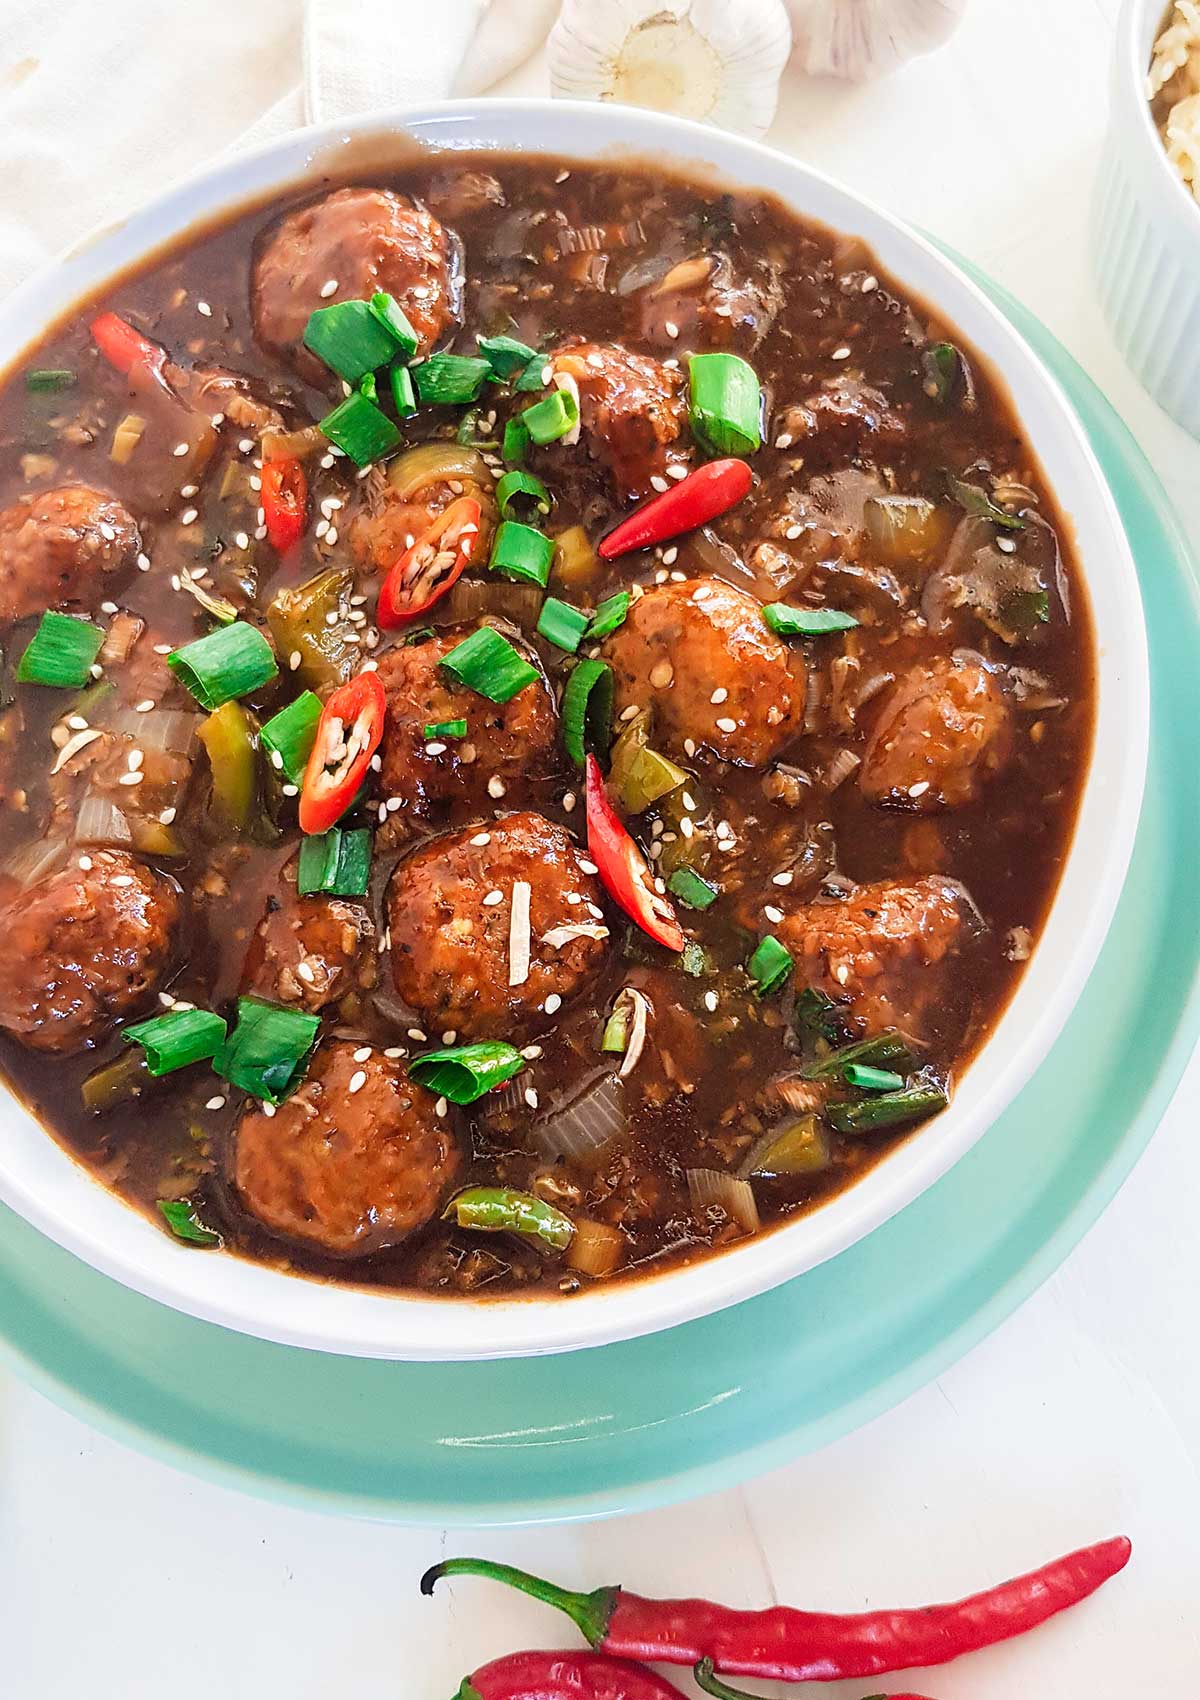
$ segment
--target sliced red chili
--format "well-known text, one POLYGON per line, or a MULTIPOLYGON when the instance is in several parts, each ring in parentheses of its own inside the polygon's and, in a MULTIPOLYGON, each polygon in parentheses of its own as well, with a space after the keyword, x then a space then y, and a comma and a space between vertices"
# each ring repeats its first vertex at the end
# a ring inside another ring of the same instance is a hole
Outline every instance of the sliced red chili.
POLYGON ((305 773, 299 804, 299 825, 305 834, 321 833, 333 826, 353 801, 363 783, 371 758, 382 739, 386 710, 386 695, 378 675, 373 669, 360 673, 332 693, 323 709, 305 773))
POLYGON ((750 490, 753 476, 749 464, 737 458, 726 458, 704 463, 675 485, 651 500, 608 533, 598 545, 598 554, 608 561, 635 550, 645 549, 699 527, 727 512, 744 498, 750 490))
POLYGON ((377 624, 383 629, 393 629, 420 615, 447 594, 472 559, 479 533, 480 503, 464 495, 436 516, 391 568, 381 588, 377 608, 377 624))
POLYGON ((166 350, 146 337, 118 315, 110 311, 98 315, 89 325, 90 334, 103 356, 118 371, 127 376, 137 365, 143 365, 155 371, 160 371, 167 358, 166 350))
POLYGON ((264 459, 261 474, 261 499, 268 540, 278 553, 284 554, 300 540, 306 526, 308 493, 307 478, 299 459, 293 456, 264 459))
POLYGON ((626 914, 653 939, 672 951, 682 951, 685 940, 671 903, 655 891, 647 862, 608 801, 602 774, 596 756, 588 754, 586 766, 586 813, 588 848, 605 889, 626 914))

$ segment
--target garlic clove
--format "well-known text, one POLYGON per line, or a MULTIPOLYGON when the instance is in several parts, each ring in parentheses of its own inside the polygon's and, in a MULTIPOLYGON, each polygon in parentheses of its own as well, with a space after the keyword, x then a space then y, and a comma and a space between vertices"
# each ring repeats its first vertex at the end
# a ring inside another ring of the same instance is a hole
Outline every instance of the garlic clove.
POLYGON ((788 0, 797 59, 808 73, 863 81, 892 72, 908 59, 933 50, 949 36, 961 18, 967 0, 788 0))
POLYGON ((751 135, 763 135, 775 115, 780 77, 790 52, 791 36, 784 0, 654 0, 566 0, 547 45, 552 90, 556 96, 625 102, 708 122, 751 135))

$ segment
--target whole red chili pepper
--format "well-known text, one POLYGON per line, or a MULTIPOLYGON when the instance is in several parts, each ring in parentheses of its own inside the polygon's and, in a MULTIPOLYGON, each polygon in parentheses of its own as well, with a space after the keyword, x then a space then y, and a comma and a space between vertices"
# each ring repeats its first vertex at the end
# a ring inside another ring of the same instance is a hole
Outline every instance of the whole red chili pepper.
POLYGON ((839 1614, 775 1607, 756 1612, 734 1610, 700 1600, 650 1600, 612 1586, 585 1593, 570 1592, 511 1567, 472 1558, 445 1560, 422 1577, 421 1591, 429 1595, 439 1577, 475 1574, 507 1583, 568 1613, 594 1648, 638 1660, 693 1665, 705 1657, 723 1672, 791 1682, 865 1677, 941 1663, 1021 1634, 1089 1595, 1128 1563, 1131 1542, 1120 1536, 1076 1551, 1046 1566, 955 1603, 857 1614, 839 1614))
POLYGON ((527 1651, 496 1659, 464 1679, 455 1700, 682 1700, 681 1692, 667 1680, 637 1664, 595 1652, 561 1651, 527 1651))
POLYGON ((706 462, 675 485, 651 500, 619 524, 600 541, 597 551, 601 558, 610 560, 635 550, 644 549, 702 526, 732 508, 746 496, 752 484, 752 471, 747 463, 734 457, 706 462))
MULTIPOLYGON (((715 1676, 712 1659, 702 1659, 695 1667, 693 1673, 697 1685, 716 1700, 761 1700, 759 1697, 729 1686, 715 1676)), ((927 1697, 906 1693, 902 1694, 868 1696, 865 1700, 927 1700, 927 1697)))

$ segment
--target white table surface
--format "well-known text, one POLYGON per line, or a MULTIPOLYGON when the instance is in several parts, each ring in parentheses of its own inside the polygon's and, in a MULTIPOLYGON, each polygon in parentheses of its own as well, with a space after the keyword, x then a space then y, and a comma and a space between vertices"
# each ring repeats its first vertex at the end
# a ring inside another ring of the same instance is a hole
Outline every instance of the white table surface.
MULTIPOLYGON (((0 1686, 13 1700, 162 1700, 388 1697, 437 1700, 487 1656, 571 1639, 538 1607, 474 1583, 421 1601, 416 1577, 444 1551, 476 1549, 590 1586, 623 1578, 646 1591, 705 1592, 750 1605, 779 1600, 852 1609, 956 1596, 1097 1536, 1125 1530, 1136 1543, 1133 1566, 1101 1597, 1022 1642, 975 1657, 924 1679, 826 1687, 830 1700, 852 1700, 867 1687, 917 1687, 944 1700, 1008 1700, 1032 1694, 1091 1700, 1195 1694, 1200 1663, 1200 1345, 1193 1319, 1200 1274, 1198 1115, 1200 1070, 1196 1062, 1145 1159, 1098 1227, 1024 1309, 939 1381, 854 1436, 740 1489, 679 1508, 603 1524, 472 1536, 362 1524, 271 1506, 193 1480, 107 1440, 14 1381, 0 1378, 0 1686)), ((1163 417, 1122 367, 1096 309, 1086 252, 1087 209, 1105 116, 1107 61, 1117 0, 976 0, 951 46, 880 86, 852 90, 790 77, 772 139, 955 244, 1035 308, 1108 393, 1140 439, 1186 517, 1200 529, 1200 448, 1163 417)), ((258 52, 270 100, 300 76, 288 0, 213 0, 193 58, 228 56, 232 20, 239 51, 258 52)), ((192 122, 164 137, 163 173, 189 169, 244 128, 254 110, 200 99, 192 122)), ((541 92, 545 76, 534 62, 499 92, 541 92)))

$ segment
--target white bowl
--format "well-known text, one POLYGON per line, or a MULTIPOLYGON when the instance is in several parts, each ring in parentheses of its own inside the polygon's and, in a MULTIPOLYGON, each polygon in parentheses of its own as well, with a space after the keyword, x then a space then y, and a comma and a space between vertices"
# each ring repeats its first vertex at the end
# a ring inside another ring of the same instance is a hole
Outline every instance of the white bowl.
POLYGON ((56 316, 123 268, 198 223, 298 180, 361 165, 363 138, 410 135, 447 148, 491 147, 593 158, 623 152, 699 170, 780 195, 804 215, 867 240, 883 266, 998 368, 1076 537, 1092 598, 1098 645, 1098 708, 1095 746, 1071 852, 1042 938, 1003 1017, 959 1084, 952 1105, 843 1195, 789 1224, 694 1265, 640 1281, 597 1287, 569 1300, 542 1298, 457 1302, 371 1292, 283 1274, 233 1256, 202 1255, 181 1247, 92 1179, 12 1098, 0 1097, 0 1197, 41 1230, 106 1274, 186 1313, 272 1340, 348 1354, 404 1359, 473 1359, 576 1349, 663 1329, 759 1294, 846 1249, 921 1194, 972 1146, 1042 1061, 1075 1002, 1100 951, 1123 881, 1139 814, 1147 744, 1148 680, 1144 630, 1134 568, 1112 498, 1081 429, 1054 380, 986 297, 931 245, 827 178, 775 152, 712 130, 638 110, 565 101, 450 102, 380 119, 304 132, 209 171, 82 247, 0 305, 0 362, 7 364, 56 316))
POLYGON ((1093 240, 1094 262, 1099 297, 1121 353, 1148 392, 1191 434, 1200 437, 1200 207, 1170 162, 1153 120, 1145 86, 1153 43, 1161 28, 1167 0, 1126 0, 1117 23, 1107 138, 1098 181, 1093 240))

